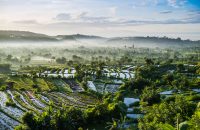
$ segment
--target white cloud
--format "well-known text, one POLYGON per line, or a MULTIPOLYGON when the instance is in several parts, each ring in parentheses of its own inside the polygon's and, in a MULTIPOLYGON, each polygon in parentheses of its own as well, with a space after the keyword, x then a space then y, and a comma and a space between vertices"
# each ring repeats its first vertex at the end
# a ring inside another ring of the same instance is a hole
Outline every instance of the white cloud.
POLYGON ((86 18, 86 15, 89 13, 85 12, 75 12, 73 13, 61 13, 57 14, 55 18, 53 18, 53 19, 61 21, 66 21, 73 22, 82 20, 85 16, 86 18))
POLYGON ((59 21, 64 21, 70 23, 74 23, 72 22, 79 23, 81 22, 82 23, 109 23, 107 22, 112 21, 115 19, 111 17, 99 16, 92 16, 87 13, 89 12, 77 12, 75 13, 62 13, 58 14, 55 18, 52 18, 59 21))
POLYGON ((61 13, 57 15, 55 19, 58 20, 67 20, 71 19, 71 15, 68 13, 61 13))
POLYGON ((159 0, 141 0, 143 1, 139 0, 134 0, 132 4, 132 8, 141 7, 151 6, 155 6, 161 1, 159 0))
POLYGON ((187 2, 187 0, 167 0, 169 6, 177 8, 180 7, 184 6, 187 2))
POLYGON ((170 14, 174 12, 170 10, 163 10, 165 11, 160 11, 161 14, 170 14))
POLYGON ((15 21, 12 23, 23 24, 27 24, 25 25, 32 24, 40 24, 35 20, 21 20, 19 21, 15 21))
POLYGON ((167 0, 169 5, 173 7, 177 7, 177 0, 167 0))
POLYGON ((72 18, 72 19, 79 20, 84 17, 89 13, 87 12, 78 12, 71 14, 72 18))

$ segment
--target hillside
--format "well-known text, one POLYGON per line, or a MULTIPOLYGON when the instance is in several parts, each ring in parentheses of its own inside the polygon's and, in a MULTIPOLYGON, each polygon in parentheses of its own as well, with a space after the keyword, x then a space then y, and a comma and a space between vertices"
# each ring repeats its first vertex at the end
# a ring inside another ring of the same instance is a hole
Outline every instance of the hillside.
POLYGON ((60 39, 61 40, 75 40, 88 39, 86 40, 93 39, 104 39, 106 38, 97 36, 89 35, 85 35, 79 34, 75 34, 73 35, 57 35, 56 37, 60 39))
POLYGON ((40 34, 26 31, 0 31, 0 41, 8 41, 12 42, 13 40, 13 42, 18 41, 57 41, 57 39, 55 38, 44 34, 40 34))
POLYGON ((31 32, 23 31, 0 31, 0 41, 16 42, 20 41, 29 41, 36 42, 40 41, 47 42, 69 41, 76 41, 84 43, 86 43, 90 41, 94 42, 98 44, 111 45, 122 45, 132 46, 133 44, 137 47, 187 47, 191 46, 198 47, 200 46, 200 41, 183 40, 180 38, 172 39, 174 38, 162 37, 148 37, 150 36, 144 37, 120 37, 108 38, 90 35, 75 34, 73 35, 65 35, 49 36, 44 34, 40 34, 31 32))
POLYGON ((200 41, 183 40, 180 38, 175 38, 177 39, 165 37, 152 37, 146 36, 148 37, 120 37, 112 38, 108 40, 107 39, 107 43, 113 44, 111 43, 120 44, 124 44, 128 45, 129 44, 133 44, 137 46, 141 46, 141 45, 149 47, 149 45, 151 45, 159 47, 167 47, 176 46, 178 47, 183 46, 187 47, 188 46, 198 46, 200 45, 200 41))

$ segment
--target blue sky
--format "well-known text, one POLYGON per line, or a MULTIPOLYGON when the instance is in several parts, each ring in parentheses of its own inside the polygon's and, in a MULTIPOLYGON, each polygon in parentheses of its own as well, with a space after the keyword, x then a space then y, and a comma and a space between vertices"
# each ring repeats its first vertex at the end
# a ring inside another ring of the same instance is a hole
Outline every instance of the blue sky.
POLYGON ((184 39, 190 38, 196 40, 200 35, 200 0, 15 0, 17 1, 9 0, 0 0, 0 29, 9 30, 25 30, 49 34, 49 35, 64 34, 72 34, 79 33, 111 37, 118 36, 141 36, 154 35, 159 36, 180 37, 184 39))

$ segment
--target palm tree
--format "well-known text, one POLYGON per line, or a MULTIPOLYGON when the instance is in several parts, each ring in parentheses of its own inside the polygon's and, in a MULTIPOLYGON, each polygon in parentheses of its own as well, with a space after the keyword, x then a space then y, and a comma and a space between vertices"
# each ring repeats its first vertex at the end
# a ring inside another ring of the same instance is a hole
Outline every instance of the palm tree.
POLYGON ((111 128, 108 130, 116 130, 123 129, 126 122, 126 116, 123 116, 121 113, 120 115, 120 119, 114 119, 113 117, 112 122, 107 122, 108 127, 107 125, 106 128, 111 128))

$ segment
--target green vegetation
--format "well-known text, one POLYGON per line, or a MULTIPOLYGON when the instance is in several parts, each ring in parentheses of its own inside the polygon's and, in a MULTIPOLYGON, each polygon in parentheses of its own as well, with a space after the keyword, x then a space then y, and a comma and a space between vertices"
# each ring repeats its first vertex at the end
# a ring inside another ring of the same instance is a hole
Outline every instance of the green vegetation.
MULTIPOLYGON (((43 48, 13 48, 12 52, 8 52, 4 49, 0 48, 1 53, 0 58, 1 63, 0 68, 0 114, 4 113, 6 118, 2 118, 2 121, 13 124, 12 128, 18 130, 44 130, 42 129, 57 130, 98 129, 123 130, 127 129, 136 130, 176 130, 198 130, 200 122, 199 101, 200 103, 200 77, 199 48, 191 45, 189 48, 186 44, 189 41, 181 41, 185 43, 183 47, 169 48, 135 48, 132 43, 118 47, 100 47, 76 45, 76 47, 56 46, 53 50, 51 47, 43 48)), ((74 39, 84 37, 81 35, 73 36, 59 36, 64 39, 74 39)), ((153 41, 160 41, 160 38, 135 38, 139 40, 151 39, 153 41)), ((173 43, 181 39, 165 39, 165 42, 173 43)), ((40 36, 48 39, 53 37, 40 36)), ((100 40, 101 37, 94 37, 100 40)), ((193 44, 198 45, 194 41, 193 44)), ((36 34, 30 34, 31 36, 36 34)))

